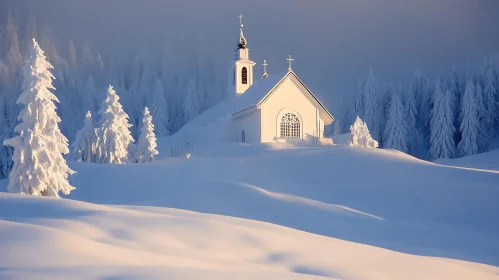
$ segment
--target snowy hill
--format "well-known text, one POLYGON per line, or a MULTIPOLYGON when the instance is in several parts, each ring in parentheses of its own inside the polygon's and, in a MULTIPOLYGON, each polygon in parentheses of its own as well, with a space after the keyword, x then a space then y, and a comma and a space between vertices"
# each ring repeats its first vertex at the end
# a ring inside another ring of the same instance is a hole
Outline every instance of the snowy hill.
MULTIPOLYGON (((39 279, 41 273, 51 279, 319 279, 317 275, 339 279, 499 279, 499 223, 499 185, 499 170, 468 169, 425 162, 396 151, 342 147, 300 147, 280 143, 264 145, 227 144, 197 150, 192 158, 163 158, 154 163, 121 165, 71 164, 78 173, 71 179, 76 188, 69 198, 88 202, 29 197, 0 193, 0 248, 9 248, 0 252, 0 279, 39 279)), ((4 191, 6 182, 2 180, 0 188, 4 191)), ((163 142, 163 157, 168 155, 163 142)))
POLYGON ((497 267, 455 260, 415 256, 312 234, 270 224, 241 219, 164 208, 146 207, 105 206, 75 201, 14 195, 2 193, 0 197, 0 209, 3 214, 0 223, 0 247, 2 248, 0 278, 7 279, 327 279, 493 279, 499 272, 497 267))

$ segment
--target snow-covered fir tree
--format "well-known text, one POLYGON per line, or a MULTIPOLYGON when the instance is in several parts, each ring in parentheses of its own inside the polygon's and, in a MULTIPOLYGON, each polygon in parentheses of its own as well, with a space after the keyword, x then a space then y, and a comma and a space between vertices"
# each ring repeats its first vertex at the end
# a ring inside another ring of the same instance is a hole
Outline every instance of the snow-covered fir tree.
POLYGON ((376 80, 373 73, 372 68, 368 74, 367 80, 366 80, 363 92, 364 96, 364 111, 363 118, 368 127, 370 128, 372 137, 377 140, 381 139, 379 130, 380 124, 379 120, 380 118, 379 112, 378 97, 378 88, 376 80))
POLYGON ((130 121, 132 125, 131 132, 132 130, 132 135, 137 136, 138 132, 138 127, 141 113, 144 106, 143 101, 144 100, 142 96, 140 84, 141 82, 143 62, 137 57, 134 64, 132 74, 130 86, 128 91, 130 96, 129 100, 130 108, 129 113, 130 111, 130 121))
POLYGON ((379 113, 380 140, 379 141, 380 146, 384 146, 384 143, 388 137, 385 133, 385 129, 386 123, 388 119, 388 115, 390 110, 391 100, 392 97, 395 92, 392 83, 389 83, 386 90, 385 91, 381 96, 379 103, 380 106, 378 111, 379 113))
POLYGON ((411 89, 413 93, 416 103, 418 115, 417 126, 418 131, 422 134, 425 140, 429 141, 429 126, 431 115, 432 97, 432 92, 429 88, 427 79, 422 76, 421 72, 416 71, 413 76, 411 83, 411 89))
POLYGON ((407 144, 408 150, 411 155, 415 155, 417 152, 417 145, 419 137, 419 131, 417 127, 417 119, 418 117, 417 104, 415 96, 416 88, 413 88, 412 84, 408 92, 406 100, 405 107, 406 118, 405 118, 407 125, 407 144))
POLYGON ((356 115, 358 116, 362 116, 364 113, 364 96, 362 83, 361 79, 358 79, 357 89, 357 93, 354 98, 354 110, 356 115))
POLYGON ((459 126, 458 121, 460 109, 462 92, 461 80, 460 76, 454 68, 448 75, 446 79, 446 85, 444 91, 449 91, 450 95, 451 109, 453 112, 453 118, 455 127, 459 126))
POLYGON ((96 128, 95 130, 91 112, 89 110, 85 117, 83 128, 78 130, 74 141, 71 145, 70 159, 74 161, 81 162, 95 162, 96 149, 97 139, 96 128))
POLYGON ((8 42, 9 44, 7 56, 8 62, 12 73, 13 81, 17 83, 21 81, 21 70, 23 61, 19 46, 19 39, 18 35, 17 28, 13 14, 11 10, 8 10, 7 23, 6 27, 8 32, 8 42))
POLYGON ((4 141, 4 144, 14 147, 14 153, 13 157, 14 165, 9 177, 9 183, 8 188, 9 192, 28 194, 42 196, 53 196, 58 197, 60 192, 67 195, 75 188, 68 182, 68 175, 75 173, 67 165, 62 155, 69 152, 67 139, 59 129, 58 124, 61 120, 56 113, 56 107, 54 103, 58 101, 57 97, 49 90, 54 90, 52 83, 54 77, 49 70, 54 67, 47 61, 45 55, 34 38, 33 47, 29 58, 23 70, 24 81, 23 90, 17 102, 24 106, 19 115, 20 124, 15 127, 15 132, 19 135, 4 141))
POLYGON ((487 150, 488 146, 488 134, 486 130, 486 121, 487 111, 485 108, 483 96, 483 91, 481 86, 478 81, 475 86, 475 96, 477 107, 478 121, 479 119, 479 126, 477 138, 479 152, 483 152, 487 150))
POLYGON ((133 142, 133 138, 129 129, 131 126, 128 121, 128 115, 123 110, 122 106, 119 102, 119 98, 112 86, 109 86, 105 99, 103 102, 99 111, 100 123, 97 133, 98 141, 97 140, 96 153, 97 155, 96 162, 101 163, 121 164, 128 163, 130 159, 129 150, 133 142))
POLYGON ((466 86, 461 106, 460 118, 461 120, 460 128, 459 130, 461 134, 461 139, 458 145, 458 150, 459 156, 467 156, 475 154, 479 152, 478 143, 478 136, 480 128, 480 125, 478 117, 478 106, 476 100, 475 87, 472 81, 468 79, 466 86))
POLYGON ((430 146, 428 156, 430 159, 449 158, 453 158, 455 153, 455 145, 454 138, 455 128, 453 122, 453 114, 451 105, 452 99, 450 91, 448 91, 444 94, 441 87, 440 80, 436 84, 434 96, 434 105, 430 125, 430 146))
POLYGON ((77 53, 75 45, 73 39, 70 39, 69 44, 69 63, 71 68, 75 68, 77 63, 77 53))
POLYGON ((354 124, 350 126, 350 136, 348 141, 349 147, 359 147, 378 148, 378 142, 371 137, 368 126, 357 116, 354 124))
POLYGON ((183 105, 184 119, 186 123, 190 121, 199 115, 199 107, 198 98, 196 90, 196 86, 194 80, 191 78, 189 78, 188 83, 185 90, 184 95, 183 105))
POLYGON ((496 132, 495 125, 499 118, 499 110, 498 95, 498 91, 496 87, 496 77, 494 69, 494 65, 490 59, 486 64, 484 74, 484 86, 483 90, 484 102, 486 111, 485 122, 485 130, 487 131, 489 139, 494 139, 496 132))
POLYGON ((335 119, 333 125, 333 129, 332 136, 335 137, 336 137, 342 134, 341 129, 341 124, 339 119, 335 119))
POLYGON ((145 107, 144 112, 143 120, 142 121, 141 132, 138 140, 136 158, 135 162, 140 163, 149 162, 154 161, 154 157, 158 154, 156 140, 156 136, 154 132, 154 128, 153 119, 147 107, 145 107))
POLYGON ((168 105, 165 92, 162 83, 160 79, 156 79, 153 92, 153 96, 150 103, 151 105, 151 111, 155 128, 156 134, 159 137, 165 137, 170 135, 170 131, 169 114, 168 105))
POLYGON ((87 80, 85 86, 83 94, 83 105, 82 103, 83 108, 83 112, 88 111, 93 115, 95 115, 97 111, 96 106, 96 98, 97 92, 94 80, 92 76, 93 75, 90 75, 87 80))
POLYGON ((387 116, 387 121, 384 133, 386 137, 384 144, 384 148, 390 148, 398 150, 406 153, 408 152, 407 143, 406 145, 407 137, 407 127, 405 110, 400 97, 400 93, 394 92, 390 100, 390 104, 389 109, 387 116))

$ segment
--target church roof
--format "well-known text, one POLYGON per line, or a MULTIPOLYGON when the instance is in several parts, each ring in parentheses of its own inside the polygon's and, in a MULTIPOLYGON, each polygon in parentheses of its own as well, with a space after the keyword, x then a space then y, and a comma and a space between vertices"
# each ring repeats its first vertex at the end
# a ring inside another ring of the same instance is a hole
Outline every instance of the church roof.
POLYGON ((287 76, 289 72, 287 71, 281 73, 270 75, 269 77, 255 81, 242 95, 235 98, 233 108, 232 114, 236 114, 242 111, 246 110, 259 104, 262 99, 287 76))
POLYGON ((235 100, 232 115, 238 116, 243 115, 252 111, 265 103, 265 102, 277 89, 280 85, 288 76, 293 76, 302 85, 309 95, 308 97, 312 100, 320 110, 321 117, 328 123, 332 122, 334 118, 329 112, 303 83, 293 71, 290 70, 283 73, 275 74, 263 79, 257 81, 243 94, 235 100))
POLYGON ((297 79, 303 86, 309 94, 310 100, 312 100, 320 110, 321 117, 325 120, 326 124, 331 123, 334 119, 327 110, 304 84, 300 80, 293 71, 287 71, 276 74, 271 74, 269 77, 255 81, 252 86, 248 88, 242 96, 234 96, 214 106, 203 113, 199 116, 188 123, 181 129, 194 129, 195 127, 204 125, 211 122, 215 122, 223 118, 234 116, 239 116, 251 112, 256 109, 265 102, 286 78, 291 75, 297 79))

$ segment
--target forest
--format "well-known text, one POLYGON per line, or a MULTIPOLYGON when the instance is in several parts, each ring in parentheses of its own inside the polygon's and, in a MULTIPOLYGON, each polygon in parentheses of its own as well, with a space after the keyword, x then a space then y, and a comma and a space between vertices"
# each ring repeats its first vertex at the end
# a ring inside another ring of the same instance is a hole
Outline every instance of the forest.
MULTIPOLYGON (((37 39, 48 60, 53 66, 55 94, 59 100, 57 112, 61 119, 61 131, 72 144, 78 130, 83 127, 87 111, 96 116, 110 84, 119 96, 124 110, 130 118, 132 137, 137 140, 144 107, 149 106, 157 137, 164 137, 176 132, 186 123, 204 111, 227 97, 225 75, 215 79, 215 73, 214 64, 208 59, 202 63, 193 54, 182 67, 177 67, 178 59, 168 45, 158 47, 163 50, 152 57, 150 53, 157 52, 158 46, 152 46, 146 42, 134 52, 122 57, 114 56, 106 60, 88 41, 75 42, 72 38, 64 44, 56 44, 55 36, 47 25, 40 28, 34 15, 21 18, 9 10, 0 32, 0 139, 8 139, 14 135, 14 128, 17 124, 20 107, 16 102, 21 91, 23 78, 21 69, 33 38, 37 39)), ((373 137, 380 143, 380 147, 396 149, 423 159, 454 158, 486 151, 499 132, 499 57, 485 58, 480 70, 461 73, 456 70, 443 72, 438 79, 427 78, 420 71, 416 71, 410 85, 391 84, 385 88, 379 86, 375 76, 375 69, 368 71, 367 77, 358 80, 358 90, 349 94, 351 102, 344 102, 333 114, 336 120, 327 131, 332 136, 348 132, 357 115, 365 121, 373 137)), ((12 166, 12 147, 2 146, 0 150, 0 178, 6 178, 12 166)))

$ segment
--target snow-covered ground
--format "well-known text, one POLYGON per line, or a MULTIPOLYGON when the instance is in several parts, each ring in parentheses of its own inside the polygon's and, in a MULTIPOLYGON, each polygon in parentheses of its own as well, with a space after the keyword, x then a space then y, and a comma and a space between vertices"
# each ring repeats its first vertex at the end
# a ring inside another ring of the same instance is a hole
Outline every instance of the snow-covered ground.
MULTIPOLYGON (((192 158, 160 158, 156 163, 123 165, 69 164, 79 172, 70 179, 77 189, 66 199, 32 197, 0 193, 0 279, 164 279, 324 279, 320 277, 343 279, 499 279, 499 170, 492 165, 469 168, 456 167, 453 160, 441 165, 422 161, 396 151, 345 147, 295 146, 284 143, 263 145, 227 144, 207 148, 201 144, 196 145, 192 158)), ((160 152, 166 157, 170 148, 164 140, 160 142, 160 152)), ((0 189, 5 190, 6 181, 0 181, 0 189)))

